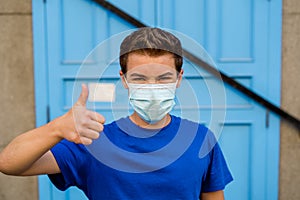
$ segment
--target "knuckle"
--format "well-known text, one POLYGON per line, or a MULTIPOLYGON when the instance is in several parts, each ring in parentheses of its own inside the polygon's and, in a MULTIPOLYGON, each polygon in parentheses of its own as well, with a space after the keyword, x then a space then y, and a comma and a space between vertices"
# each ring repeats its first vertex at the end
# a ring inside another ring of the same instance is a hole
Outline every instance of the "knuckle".
POLYGON ((78 144, 80 141, 79 137, 77 133, 72 133, 69 137, 70 140, 78 144))
POLYGON ((97 123, 97 127, 96 125, 95 130, 97 132, 101 132, 103 129, 103 125, 101 123, 97 123))
POLYGON ((80 126, 78 127, 77 128, 78 135, 81 135, 82 134, 84 130, 83 127, 80 126))
POLYGON ((100 124, 99 129, 99 130, 97 131, 102 132, 104 128, 103 124, 100 124))
POLYGON ((86 118, 84 118, 84 120, 83 118, 81 122, 82 126, 84 126, 85 127, 89 125, 89 120, 86 118))
POLYGON ((84 141, 84 145, 90 145, 92 142, 92 140, 90 139, 85 139, 84 141))
POLYGON ((106 120, 105 120, 104 116, 103 116, 99 114, 98 118, 100 122, 100 123, 104 124, 106 120))
POLYGON ((99 137, 99 133, 95 132, 95 135, 94 133, 92 139, 98 139, 99 137))
POLYGON ((98 134, 95 135, 94 139, 98 139, 100 136, 99 132, 98 134))

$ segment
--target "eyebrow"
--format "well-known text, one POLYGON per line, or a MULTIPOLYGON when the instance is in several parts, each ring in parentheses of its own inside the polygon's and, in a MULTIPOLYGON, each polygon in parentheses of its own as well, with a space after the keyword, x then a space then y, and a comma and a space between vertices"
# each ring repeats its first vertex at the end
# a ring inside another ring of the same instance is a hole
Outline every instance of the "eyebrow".
POLYGON ((141 77, 145 78, 146 76, 142 74, 134 73, 130 74, 130 77, 141 77))
POLYGON ((158 78, 164 77, 167 76, 173 76, 175 74, 171 72, 167 72, 163 74, 158 76, 158 78))
MULTIPOLYGON (((133 73, 129 75, 131 76, 129 77, 137 77, 142 78, 146 78, 148 77, 142 74, 137 73, 133 73)), ((165 72, 167 73, 162 74, 157 77, 158 78, 169 76, 173 76, 175 74, 171 72, 165 72)))

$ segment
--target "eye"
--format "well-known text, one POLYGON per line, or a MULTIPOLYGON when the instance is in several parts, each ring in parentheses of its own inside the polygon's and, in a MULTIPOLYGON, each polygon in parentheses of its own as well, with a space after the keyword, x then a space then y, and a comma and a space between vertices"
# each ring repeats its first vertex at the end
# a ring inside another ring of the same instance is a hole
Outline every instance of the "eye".
POLYGON ((147 81, 146 77, 132 77, 129 81, 129 82, 141 84, 145 83, 147 81))
POLYGON ((133 78, 132 81, 145 81, 147 79, 140 77, 138 78, 133 78))
POLYGON ((173 82, 173 78, 170 76, 163 76, 161 77, 160 77, 156 80, 160 83, 169 83, 173 82))
POLYGON ((159 77, 158 80, 169 80, 173 78, 170 77, 159 77))

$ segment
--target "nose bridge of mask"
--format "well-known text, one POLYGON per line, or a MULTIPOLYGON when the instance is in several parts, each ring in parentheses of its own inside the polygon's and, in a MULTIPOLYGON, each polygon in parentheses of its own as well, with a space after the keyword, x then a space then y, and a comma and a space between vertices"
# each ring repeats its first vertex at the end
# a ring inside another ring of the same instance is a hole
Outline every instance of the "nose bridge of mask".
POLYGON ((169 99, 174 98, 176 87, 177 82, 173 83, 163 84, 134 84, 128 83, 130 97, 137 97, 141 99, 150 100, 154 100, 169 99))

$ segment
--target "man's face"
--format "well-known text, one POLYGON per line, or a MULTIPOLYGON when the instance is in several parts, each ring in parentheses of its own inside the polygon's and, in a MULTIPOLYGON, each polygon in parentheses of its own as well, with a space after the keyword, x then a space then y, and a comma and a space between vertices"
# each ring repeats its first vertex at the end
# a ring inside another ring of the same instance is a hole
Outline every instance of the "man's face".
MULTIPOLYGON (((145 84, 156 84, 175 83, 178 78, 177 87, 179 87, 182 76, 183 70, 179 74, 176 70, 175 64, 175 60, 172 54, 166 54, 159 56, 152 57, 147 55, 144 55, 136 53, 132 53, 128 55, 127 69, 126 78, 128 83, 145 84)), ((122 78, 125 88, 127 88, 127 84, 125 84, 124 77, 122 78)), ((121 76, 125 74, 120 73, 121 76)))

